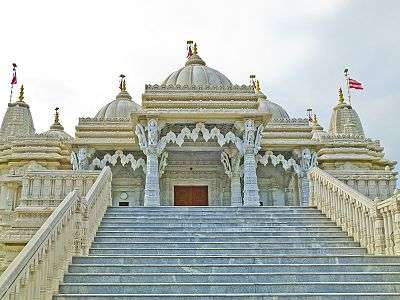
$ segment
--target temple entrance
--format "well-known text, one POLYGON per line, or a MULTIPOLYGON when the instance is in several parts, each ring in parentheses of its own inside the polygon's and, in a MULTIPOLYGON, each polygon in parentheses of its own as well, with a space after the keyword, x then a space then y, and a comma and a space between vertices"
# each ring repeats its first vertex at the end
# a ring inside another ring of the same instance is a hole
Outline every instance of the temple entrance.
POLYGON ((208 206, 208 186, 174 186, 174 206, 208 206))

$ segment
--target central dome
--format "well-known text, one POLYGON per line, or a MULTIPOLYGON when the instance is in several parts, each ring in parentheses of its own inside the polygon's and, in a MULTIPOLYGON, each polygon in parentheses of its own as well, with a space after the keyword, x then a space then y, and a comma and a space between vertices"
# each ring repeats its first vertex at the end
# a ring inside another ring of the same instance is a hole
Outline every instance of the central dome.
POLYGON ((186 86, 231 86, 232 84, 230 80, 223 74, 216 70, 206 66, 205 62, 201 59, 197 53, 195 53, 189 57, 184 67, 176 71, 171 74, 163 81, 162 85, 170 85, 177 86, 175 85, 186 86))

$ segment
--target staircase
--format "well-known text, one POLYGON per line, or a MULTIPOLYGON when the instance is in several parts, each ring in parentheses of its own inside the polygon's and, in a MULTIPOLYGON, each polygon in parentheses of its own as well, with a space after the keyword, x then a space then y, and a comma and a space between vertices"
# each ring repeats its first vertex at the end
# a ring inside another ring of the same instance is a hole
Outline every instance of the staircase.
POLYGON ((110 207, 106 212, 90 250, 89 256, 74 257, 54 300, 87 299, 296 299, 400 299, 400 256, 371 256, 331 221, 315 208, 307 207, 164 207, 155 208, 135 207, 110 207))

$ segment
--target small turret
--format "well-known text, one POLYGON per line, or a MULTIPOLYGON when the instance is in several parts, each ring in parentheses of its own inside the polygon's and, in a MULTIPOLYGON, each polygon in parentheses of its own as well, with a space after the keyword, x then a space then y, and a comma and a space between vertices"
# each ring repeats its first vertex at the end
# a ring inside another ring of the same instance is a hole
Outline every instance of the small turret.
POLYGON ((338 103, 333 109, 330 122, 329 131, 330 134, 348 134, 356 136, 360 136, 364 137, 364 131, 359 117, 356 111, 352 107, 351 105, 347 104, 344 98, 342 89, 339 87, 338 96, 338 103))
POLYGON ((59 109, 57 106, 55 109, 54 121, 52 125, 50 126, 50 130, 49 130, 39 135, 44 136, 59 139, 64 139, 71 140, 72 138, 69 134, 64 131, 64 128, 60 122, 59 109))
POLYGON ((25 86, 21 85, 20 92, 17 102, 9 103, 8 108, 4 116, 1 128, 0 134, 5 137, 16 137, 33 135, 35 132, 32 116, 30 111, 29 106, 25 101, 25 94, 24 87, 25 86))

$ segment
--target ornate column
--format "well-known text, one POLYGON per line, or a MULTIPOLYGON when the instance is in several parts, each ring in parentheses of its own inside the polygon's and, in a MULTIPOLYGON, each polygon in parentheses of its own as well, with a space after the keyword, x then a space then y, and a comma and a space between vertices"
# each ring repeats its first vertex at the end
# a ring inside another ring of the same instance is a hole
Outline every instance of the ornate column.
POLYGON ((231 206, 237 207, 242 205, 241 184, 240 180, 241 174, 241 168, 240 164, 242 156, 237 150, 232 150, 228 152, 221 152, 221 161, 223 164, 225 169, 225 173, 227 174, 231 181, 231 206))
POLYGON ((317 165, 317 157, 315 152, 311 152, 308 148, 301 150, 300 166, 301 170, 300 175, 300 206, 309 206, 309 199, 310 185, 309 180, 307 176, 307 172, 313 167, 317 165))
POLYGON ((159 141, 158 132, 158 127, 157 120, 153 119, 148 120, 147 133, 147 139, 146 137, 145 130, 141 124, 137 124, 135 132, 138 137, 141 150, 143 151, 147 158, 146 167, 146 180, 145 185, 144 206, 160 206, 160 189, 159 180, 160 176, 159 167, 158 157, 162 152, 164 146, 160 145, 159 141))
POLYGON ((260 206, 259 200, 258 187, 256 169, 257 162, 256 161, 256 155, 260 149, 261 135, 264 126, 260 125, 257 130, 253 120, 249 119, 245 121, 244 128, 244 134, 243 138, 242 151, 244 159, 244 189, 243 206, 260 206))
POLYGON ((157 153, 157 149, 154 147, 149 147, 147 150, 147 157, 146 176, 145 189, 144 202, 144 206, 160 206, 160 197, 159 176, 158 157, 157 153))

